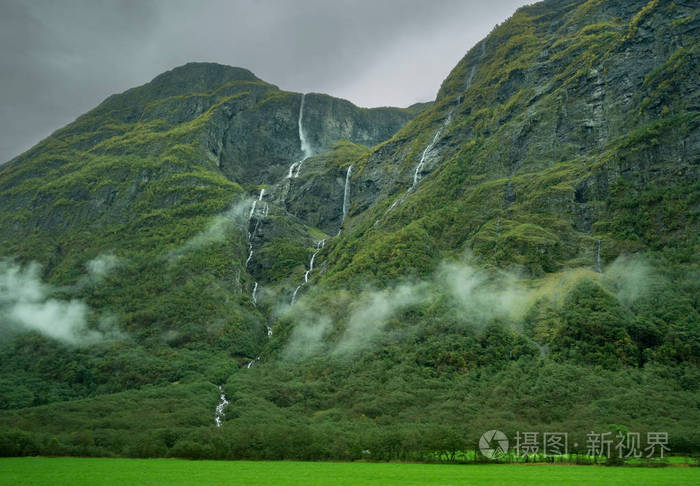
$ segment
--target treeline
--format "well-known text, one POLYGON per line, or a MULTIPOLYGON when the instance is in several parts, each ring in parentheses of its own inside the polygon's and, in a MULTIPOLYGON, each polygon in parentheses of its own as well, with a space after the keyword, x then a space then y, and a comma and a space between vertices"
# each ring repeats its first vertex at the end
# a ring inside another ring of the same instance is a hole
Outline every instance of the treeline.
POLYGON ((700 453, 700 434, 697 429, 700 373, 695 366, 676 367, 646 365, 644 369, 625 368, 614 371, 596 367, 565 364, 525 356, 499 367, 481 367, 469 372, 439 371, 407 362, 416 357, 401 353, 403 361, 377 360, 377 351, 349 361, 335 363, 319 358, 298 363, 293 367, 274 361, 234 373, 223 387, 228 402, 222 427, 214 426, 214 410, 219 398, 219 388, 211 383, 172 384, 0 413, 0 455, 108 456, 129 457, 177 457, 194 459, 423 461, 428 462, 471 462, 485 460, 474 452, 484 431, 500 429, 513 441, 517 432, 568 432, 570 462, 607 462, 586 457, 587 433, 629 431, 646 438, 647 432, 667 432, 670 454, 694 455, 700 453))
MULTIPOLYGON (((440 425, 413 424, 383 427, 356 427, 351 430, 336 429, 323 425, 251 424, 247 427, 203 428, 196 430, 173 430, 165 429, 119 437, 109 437, 109 431, 80 431, 62 438, 40 433, 30 433, 14 429, 0 431, 0 456, 65 456, 153 458, 168 457, 192 459, 227 460, 291 460, 314 461, 338 460, 347 461, 397 461, 443 463, 523 463, 532 462, 617 465, 627 464, 644 465, 663 465, 668 463, 669 453, 662 458, 657 454, 651 458, 644 457, 631 461, 621 460, 613 454, 609 457, 588 455, 585 433, 575 434, 569 438, 583 445, 571 448, 566 455, 550 456, 538 455, 529 457, 517 456, 512 452, 494 460, 487 458, 480 452, 476 432, 466 433, 440 425)), ((685 443, 683 438, 672 438, 670 445, 674 454, 687 457, 688 464, 697 465, 700 458, 698 444, 685 443)))

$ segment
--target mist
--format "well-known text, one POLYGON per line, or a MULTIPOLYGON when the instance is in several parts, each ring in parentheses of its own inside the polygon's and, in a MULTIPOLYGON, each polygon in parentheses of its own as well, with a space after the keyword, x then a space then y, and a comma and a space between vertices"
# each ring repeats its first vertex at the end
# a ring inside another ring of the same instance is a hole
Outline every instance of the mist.
POLYGON ((167 253, 167 257, 171 261, 190 252, 198 250, 212 244, 224 241, 229 237, 234 228, 242 228, 247 222, 247 215, 250 210, 253 199, 247 199, 234 202, 229 209, 222 213, 215 216, 207 225, 204 229, 189 239, 181 246, 167 253))
POLYGON ((86 303, 78 299, 67 299, 56 297, 57 290, 41 280, 41 265, 33 263, 23 266, 11 260, 0 260, 0 327, 5 331, 36 331, 48 337, 73 345, 84 345, 93 344, 104 340, 117 338, 121 336, 116 326, 116 320, 110 316, 102 316, 94 317, 92 311, 86 303), (91 321, 96 321, 94 326, 88 326, 91 321))
POLYGON ((665 279, 655 271, 651 265, 647 261, 640 257, 622 256, 618 258, 606 268, 604 274, 604 281, 614 289, 617 298, 623 305, 628 306, 633 304, 641 298, 648 294, 654 285, 661 285, 665 284, 665 279))
POLYGON ((112 253, 107 253, 99 255, 85 264, 86 269, 90 280, 97 283, 101 282, 111 273, 123 265, 122 260, 112 253))
POLYGON ((335 318, 312 307, 312 293, 299 299, 296 305, 286 310, 286 317, 292 321, 293 327, 289 340, 282 354, 285 359, 298 359, 326 352, 335 357, 348 357, 379 345, 388 337, 387 328, 392 321, 413 308, 422 309, 438 304, 450 311, 450 315, 457 323, 476 329, 482 328, 491 322, 501 322, 519 333, 524 318, 531 306, 543 298, 556 308, 561 306, 567 294, 583 279, 594 281, 617 299, 623 305, 628 306, 646 295, 653 285, 663 285, 663 279, 642 256, 620 256, 600 273, 588 268, 575 268, 552 274, 540 279, 528 280, 514 272, 478 268, 479 262, 468 253, 458 261, 446 261, 439 265, 432 277, 422 281, 402 282, 381 290, 367 288, 345 303, 347 318, 335 318))
POLYGON ((390 319, 400 313, 409 309, 414 306, 424 305, 434 298, 431 287, 428 283, 424 282, 410 284, 402 284, 395 288, 374 292, 368 292, 362 295, 353 306, 344 331, 334 348, 333 353, 337 355, 349 355, 366 348, 376 342, 390 319))

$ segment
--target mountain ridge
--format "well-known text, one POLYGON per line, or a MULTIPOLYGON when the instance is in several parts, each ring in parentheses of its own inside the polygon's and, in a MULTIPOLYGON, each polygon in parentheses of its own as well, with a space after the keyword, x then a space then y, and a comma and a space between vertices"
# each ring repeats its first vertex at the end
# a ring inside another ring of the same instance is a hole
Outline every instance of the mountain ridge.
MULTIPOLYGON (((50 299, 76 299, 89 307, 83 331, 104 330, 104 313, 113 313, 123 337, 70 348, 37 332, 2 331, 13 339, 3 346, 0 423, 29 433, 37 445, 59 436, 58 451, 81 450, 68 431, 41 418, 44 409, 67 418, 88 411, 94 402, 109 409, 130 400, 174 399, 188 410, 170 422, 168 410, 156 407, 157 425, 150 426, 129 406, 120 425, 73 418, 92 430, 114 430, 81 445, 103 453, 210 457, 358 459, 369 449, 373 459, 427 458, 433 450, 471 446, 484 430, 558 427, 583 435, 595 427, 672 431, 674 447, 697 451, 698 358, 700 347, 698 300, 698 162, 697 9, 692 2, 571 1, 525 6, 470 50, 444 81, 434 104, 406 109, 363 109, 325 95, 288 93, 232 67, 242 79, 147 102, 143 85, 126 98, 112 98, 96 120, 87 115, 0 170, 0 235, 6 267, 27 281, 37 278, 25 265, 38 260, 53 291, 35 304, 40 310, 50 299), (220 386, 230 402, 220 428, 212 419, 220 386), (30 362, 30 355, 47 356, 62 363, 58 375, 46 359, 30 362), (74 412, 60 401, 88 397, 74 412), (672 407, 674 417, 655 415, 656 407, 672 407), (53 432, 44 437, 37 424, 51 425, 53 432), (308 436, 316 449, 297 447, 308 436), (134 439, 122 435, 141 426, 134 439), (278 445, 271 437, 289 437, 278 445)), ((192 73, 192 87, 204 81, 192 73)))

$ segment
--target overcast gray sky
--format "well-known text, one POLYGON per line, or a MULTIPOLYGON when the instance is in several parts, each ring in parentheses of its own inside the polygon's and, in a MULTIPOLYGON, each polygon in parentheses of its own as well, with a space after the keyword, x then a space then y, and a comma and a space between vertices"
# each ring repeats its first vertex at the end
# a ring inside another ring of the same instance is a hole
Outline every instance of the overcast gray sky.
POLYGON ((321 92, 345 98, 361 106, 405 106, 434 98, 441 82, 466 51, 528 0, 193 0, 0 0, 0 164, 10 159, 113 94, 144 83, 164 71, 190 61, 211 61, 248 68, 261 78, 284 89, 301 92, 321 92))

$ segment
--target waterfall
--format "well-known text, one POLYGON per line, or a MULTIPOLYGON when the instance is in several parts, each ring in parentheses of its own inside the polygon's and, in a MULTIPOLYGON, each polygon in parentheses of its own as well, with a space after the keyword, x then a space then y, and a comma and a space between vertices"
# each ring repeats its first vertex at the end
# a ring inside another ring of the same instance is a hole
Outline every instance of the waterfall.
POLYGON ((267 336, 268 338, 272 337, 273 332, 271 327, 269 326, 267 326, 267 336))
POLYGON ((295 304, 298 292, 300 289, 302 285, 303 284, 301 284, 297 286, 294 292, 292 297, 291 304, 293 306, 295 304))
MULTIPOLYGON (((477 64, 472 65, 466 82, 465 91, 469 89, 472 85, 473 80, 476 70, 480 63, 475 63, 477 64)), ((481 41, 479 61, 482 60, 485 55, 486 51, 486 41, 481 41)))
POLYGON ((342 226, 347 216, 349 205, 350 188, 351 172, 353 167, 352 163, 348 168, 346 174, 344 190, 343 202, 342 211, 342 217, 340 227, 338 231, 339 236, 342 230, 342 226))
POLYGON ((597 238, 596 243, 597 247, 596 252, 595 267, 595 271, 599 273, 602 273, 601 255, 601 240, 597 238))
MULTIPOLYGON (((448 127, 452 120, 452 119, 455 108, 454 106, 449 112, 447 118, 437 131, 432 140, 424 150, 422 153, 421 158, 414 172, 413 183, 411 189, 415 189, 422 176, 421 174, 427 158, 430 153, 434 148, 444 129, 448 127)), ((477 68, 479 64, 477 63, 471 67, 467 81, 465 90, 470 88, 477 68)), ((481 42, 481 47, 480 60, 485 54, 485 42, 481 42)), ((456 100, 456 104, 459 105, 461 101, 461 95, 459 95, 456 100)))
POLYGON ((301 288, 303 286, 309 282, 309 276, 313 270, 314 266, 315 259, 317 255, 325 246, 325 239, 321 239, 316 242, 313 253, 310 259, 309 266, 304 275, 304 282, 297 286, 294 292, 292 297, 291 304, 293 306, 296 301, 298 292, 301 288))
POLYGON ((223 391, 222 386, 218 387, 220 394, 220 398, 215 410, 215 422, 217 427, 221 427, 225 413, 224 414, 224 409, 229 403, 223 391))
POLYGON ((249 215, 248 221, 250 222, 252 220, 256 207, 257 203, 259 199, 257 200, 253 200, 253 201, 249 215))
POLYGON ((350 183, 351 173, 353 166, 352 163, 348 168, 346 175, 344 190, 343 208, 342 215, 343 213, 342 222, 346 219, 348 211, 349 199, 349 195, 350 183))
POLYGON ((296 169, 301 166, 301 161, 297 161, 290 165, 287 177, 289 179, 296 177, 295 174, 296 169))
POLYGON ((422 153, 421 158, 415 169, 413 179, 413 183, 410 189, 414 189, 417 185, 422 177, 421 173, 425 164, 427 156, 434 148, 445 128, 451 123, 454 110, 453 107, 448 114, 448 116, 443 124, 439 127, 430 143, 426 147, 422 153))
POLYGON ((258 286, 258 281, 254 282, 254 286, 252 292, 252 301, 254 306, 258 305, 257 304, 257 297, 256 297, 258 286))
POLYGON ((260 359, 260 356, 257 356, 256 358, 248 363, 246 367, 248 369, 252 368, 260 359))
POLYGON ((305 101, 305 94, 302 95, 299 114, 298 121, 298 130, 302 153, 303 153, 303 158, 302 160, 311 156, 312 151, 309 143, 305 136, 303 126, 303 116, 305 101))
MULTIPOLYGON (((246 269, 253 256, 254 251, 253 246, 253 242, 252 240, 256 233, 260 224, 261 218, 258 214, 255 225, 252 231, 248 231, 249 248, 249 252, 246 261, 245 265, 246 269)), ((257 199, 253 201, 249 215, 248 222, 248 228, 252 220, 256 215, 257 203, 262 201, 266 189, 262 188, 257 199)), ((265 202, 263 202, 264 206, 262 217, 266 217, 268 213, 268 204, 265 202)))
POLYGON ((257 205, 257 204, 260 200, 261 202, 265 192, 264 188, 260 190, 260 191, 258 199, 253 201, 249 215, 248 221, 250 222, 254 216, 257 205))
POLYGON ((433 150, 444 130, 451 124, 454 111, 460 103, 461 95, 455 99, 455 105, 450 110, 447 117, 440 127, 439 127, 431 141, 422 152, 420 160, 415 169, 414 172, 412 185, 406 190, 402 196, 394 201, 391 205, 372 225, 376 226, 382 218, 383 218, 397 206, 403 203, 409 194, 415 189, 422 178, 422 173, 427 157, 433 150))
POLYGON ((311 257, 309 267, 305 274, 304 279, 304 283, 308 283, 309 274, 313 271, 314 263, 316 256, 325 245, 325 238, 317 242, 315 246, 315 250, 311 257))
POLYGON ((304 161, 312 155, 312 151, 311 146, 305 135, 303 127, 303 116, 305 101, 305 94, 302 94, 300 108, 298 118, 298 133, 300 141, 300 146, 302 153, 302 159, 293 163, 289 168, 287 179, 296 178, 299 176, 304 161))
MULTIPOLYGON (((246 269, 248 265, 253 256, 254 251, 252 242, 250 242, 249 245, 249 253, 245 263, 245 264, 246 269)), ((249 232, 249 238, 253 238, 252 237, 249 232)))
POLYGON ((465 91, 469 89, 471 87, 473 78, 477 67, 477 65, 476 64, 471 67, 469 76, 468 77, 466 86, 465 91))

